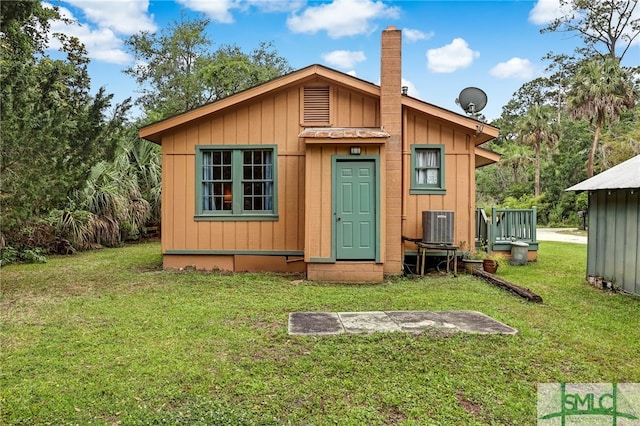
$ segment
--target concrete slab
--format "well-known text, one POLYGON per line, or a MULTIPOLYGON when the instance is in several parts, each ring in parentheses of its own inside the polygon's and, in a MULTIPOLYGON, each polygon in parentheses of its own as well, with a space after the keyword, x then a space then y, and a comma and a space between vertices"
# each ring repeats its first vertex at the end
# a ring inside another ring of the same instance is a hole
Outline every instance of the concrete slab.
POLYGON ((337 313, 325 312, 295 312, 289 314, 289 334, 294 335, 333 335, 343 333, 344 329, 337 313))
POLYGON ((401 327, 395 322, 384 312, 378 311, 372 312, 350 312, 338 313, 346 332, 351 333, 367 333, 378 332, 401 331, 401 327))
POLYGON ((397 323, 398 323, 403 331, 418 333, 429 328, 446 329, 455 330, 457 328, 455 324, 444 321, 439 312, 421 311, 391 311, 386 313, 397 323))
POLYGON ((503 334, 512 335, 517 333, 517 329, 513 328, 490 317, 480 312, 474 311, 468 311, 446 311, 440 312, 440 316, 443 322, 454 324, 459 331, 471 333, 490 334, 503 334))
POLYGON ((418 333, 430 329, 481 334, 498 334, 511 335, 516 334, 517 330, 490 317, 480 312, 474 311, 462 310, 460 311, 382 311, 360 312, 295 312, 289 314, 289 334, 296 335, 332 335, 344 333, 365 333, 399 331, 418 333))

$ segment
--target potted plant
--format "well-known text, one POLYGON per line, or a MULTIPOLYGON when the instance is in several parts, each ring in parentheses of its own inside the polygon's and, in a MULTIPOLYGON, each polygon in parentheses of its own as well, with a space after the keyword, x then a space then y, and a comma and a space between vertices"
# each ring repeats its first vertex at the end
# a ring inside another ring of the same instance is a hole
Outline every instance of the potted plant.
POLYGON ((477 259, 473 259, 472 252, 467 249, 466 241, 461 241, 459 244, 459 251, 462 263, 464 267, 464 271, 469 274, 473 274, 473 270, 481 268, 481 262, 477 259))
POLYGON ((496 273, 498 268, 499 264, 497 260, 493 258, 488 257, 484 259, 483 260, 483 268, 486 272, 494 274, 496 273))
POLYGON ((497 258, 483 250, 478 250, 475 254, 476 258, 480 259, 482 264, 482 268, 487 272, 492 274, 496 274, 499 264, 497 258))
POLYGON ((467 274, 472 274, 474 270, 482 269, 482 260, 477 257, 477 252, 473 252, 467 249, 466 241, 461 241, 459 244, 461 255, 462 264, 464 265, 464 269, 467 274))
POLYGON ((473 254, 470 252, 463 252, 462 262, 464 266, 466 274, 472 274, 474 270, 482 269, 483 261, 482 259, 478 259, 475 254, 473 254))

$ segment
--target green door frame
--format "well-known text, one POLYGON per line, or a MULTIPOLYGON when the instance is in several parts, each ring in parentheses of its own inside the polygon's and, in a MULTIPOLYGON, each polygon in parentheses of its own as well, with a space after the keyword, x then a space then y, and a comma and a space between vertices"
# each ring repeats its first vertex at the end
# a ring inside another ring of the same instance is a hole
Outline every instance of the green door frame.
POLYGON ((333 262, 337 259, 337 208, 338 202, 337 198, 338 162, 373 162, 374 166, 374 171, 375 199, 374 203, 375 215, 375 262, 380 264, 381 258, 381 246, 380 242, 381 228, 381 220, 380 216, 381 208, 380 204, 381 200, 380 193, 380 157, 377 155, 362 155, 358 156, 350 155, 332 155, 332 225, 331 229, 332 239, 331 253, 333 262))

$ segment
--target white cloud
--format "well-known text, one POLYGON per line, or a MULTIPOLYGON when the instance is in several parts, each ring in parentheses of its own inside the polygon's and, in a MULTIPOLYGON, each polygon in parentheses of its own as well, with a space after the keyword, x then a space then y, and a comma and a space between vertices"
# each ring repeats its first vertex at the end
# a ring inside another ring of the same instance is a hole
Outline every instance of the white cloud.
POLYGON ((293 33, 301 33, 314 34, 320 31, 326 31, 329 37, 336 39, 342 37, 369 33, 375 30, 375 25, 370 22, 380 18, 399 18, 399 8, 385 5, 381 1, 365 0, 334 0, 334 2, 308 7, 300 14, 292 14, 287 20, 287 26, 293 33))
POLYGON ((534 66, 529 60, 515 57, 503 62, 498 64, 490 70, 490 74, 495 77, 504 79, 511 78, 527 80, 532 78, 535 72, 534 66))
POLYGON ((238 1, 232 0, 217 0, 213 1, 203 0, 177 0, 178 3, 191 10, 204 13, 213 20, 220 23, 233 23, 234 19, 230 11, 231 9, 236 8, 236 9, 241 7, 238 1))
POLYGON ((357 77, 357 74, 355 70, 350 70, 352 71, 348 71, 346 74, 353 76, 353 77, 357 77))
POLYGON ((415 29, 404 28, 402 31, 403 36, 409 41, 413 42, 421 40, 428 40, 434 36, 434 32, 425 33, 419 30, 415 29))
POLYGON ((247 4, 250 6, 254 6, 264 12, 288 12, 295 11, 301 8, 306 4, 305 0, 247 0, 247 4))
POLYGON ((130 35, 143 30, 152 31, 158 29, 153 21, 154 17, 148 14, 149 0, 120 0, 98 1, 76 0, 65 0, 65 2, 74 6, 82 10, 87 19, 100 27, 109 28, 118 33, 130 35))
POLYGON ((408 89, 407 94, 415 98, 419 98, 421 96, 420 95, 414 84, 410 81, 403 78, 402 77, 402 81, 401 86, 406 86, 408 89))
POLYGON ((281 12, 293 12, 298 10, 306 4, 305 0, 175 0, 180 4, 191 10, 204 13, 215 22, 229 24, 234 22, 235 20, 232 14, 232 10, 247 11, 249 8, 254 7, 264 13, 281 12))
POLYGON ((468 42, 461 38, 455 38, 451 43, 442 47, 434 49, 429 49, 426 54, 428 62, 428 69, 433 72, 438 73, 450 73, 462 68, 465 68, 471 65, 474 59, 480 56, 480 53, 469 48, 468 42))
POLYGON ((329 64, 343 69, 348 68, 352 68, 358 63, 366 60, 365 54, 361 51, 356 51, 339 50, 323 54, 322 55, 323 60, 329 64))
POLYGON ((565 14, 564 10, 560 4, 560 0, 538 0, 531 11, 529 13, 529 21, 537 25, 544 25, 549 23, 565 14))
MULTIPOLYGON (((110 63, 123 64, 130 62, 131 56, 123 50, 123 42, 111 29, 104 27, 92 29, 87 25, 80 25, 70 10, 64 7, 58 6, 61 17, 71 20, 72 24, 66 24, 60 21, 51 21, 51 31, 78 38, 84 45, 90 58, 110 63)), ((55 39, 50 42, 49 49, 60 49, 60 44, 55 39)), ((53 7, 48 3, 43 3, 43 7, 53 7)))

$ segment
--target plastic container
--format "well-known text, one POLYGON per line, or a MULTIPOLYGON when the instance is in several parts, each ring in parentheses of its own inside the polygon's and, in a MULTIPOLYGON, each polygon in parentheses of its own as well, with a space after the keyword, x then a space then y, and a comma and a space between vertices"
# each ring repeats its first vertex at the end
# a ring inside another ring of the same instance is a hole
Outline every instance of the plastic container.
POLYGON ((510 264, 519 266, 527 264, 528 258, 528 252, 529 244, 525 242, 519 241, 515 241, 511 243, 511 255, 510 264))

